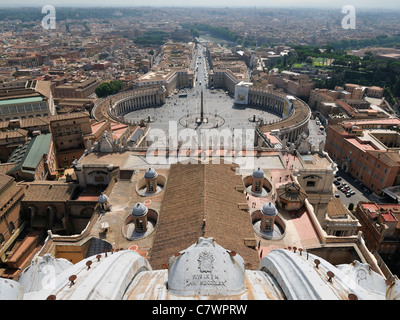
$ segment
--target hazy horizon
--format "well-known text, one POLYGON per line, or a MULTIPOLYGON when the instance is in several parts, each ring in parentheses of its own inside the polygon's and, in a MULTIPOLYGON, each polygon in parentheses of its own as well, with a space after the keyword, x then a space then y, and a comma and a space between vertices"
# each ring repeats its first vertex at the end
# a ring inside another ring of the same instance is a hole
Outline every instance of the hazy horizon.
POLYGON ((64 0, 38 0, 34 2, 25 0, 16 1, 12 3, 9 1, 0 0, 0 8, 7 8, 32 7, 41 7, 45 5, 51 5, 62 8, 79 7, 160 7, 203 8, 252 8, 256 7, 261 8, 303 8, 307 9, 316 8, 321 8, 330 9, 341 8, 346 5, 351 5, 358 9, 374 9, 391 10, 396 9, 400 10, 398 0, 387 0, 378 4, 372 0, 355 0, 351 1, 345 0, 332 1, 322 0, 311 0, 307 1, 291 0, 281 0, 278 4, 276 0, 249 0, 245 2, 242 0, 203 0, 200 6, 198 1, 188 0, 184 1, 180 0, 172 0, 168 1, 158 0, 153 0, 151 5, 145 0, 115 0, 110 5, 110 1, 100 0, 87 0, 83 1, 75 0, 69 0, 67 5, 64 0))

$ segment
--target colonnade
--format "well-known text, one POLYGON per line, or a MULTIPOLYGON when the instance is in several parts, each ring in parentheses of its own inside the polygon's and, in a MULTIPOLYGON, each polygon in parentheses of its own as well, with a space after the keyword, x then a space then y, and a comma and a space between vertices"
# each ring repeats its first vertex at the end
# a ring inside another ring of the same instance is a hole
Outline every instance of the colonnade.
MULTIPOLYGON (((261 129, 264 132, 269 132, 275 129, 279 129, 279 133, 278 135, 281 140, 286 140, 290 142, 295 142, 301 133, 308 133, 308 125, 311 114, 311 110, 305 102, 297 98, 293 103, 293 107, 291 112, 288 117, 279 121, 269 124, 263 125, 261 129)), ((261 107, 270 112, 274 113, 279 116, 282 116, 286 95, 273 92, 269 90, 250 89, 249 94, 249 100, 248 105, 257 107, 261 107)))
POLYGON ((151 106, 163 104, 165 103, 165 94, 159 90, 148 90, 136 92, 129 96, 127 96, 118 101, 111 106, 110 111, 113 116, 118 117, 139 109, 151 106))
POLYGON ((269 111, 274 113, 280 116, 282 115, 284 104, 284 97, 280 97, 275 95, 268 94, 266 91, 252 90, 249 93, 249 97, 248 104, 252 106, 263 107, 264 107, 269 111))

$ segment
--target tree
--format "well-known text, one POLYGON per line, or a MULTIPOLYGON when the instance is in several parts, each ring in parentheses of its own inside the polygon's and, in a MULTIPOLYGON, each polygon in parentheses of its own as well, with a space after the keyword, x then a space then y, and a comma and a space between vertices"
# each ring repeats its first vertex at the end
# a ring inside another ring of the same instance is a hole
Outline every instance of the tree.
POLYGON ((95 90, 96 95, 100 98, 106 97, 110 95, 118 93, 122 88, 123 86, 123 82, 119 80, 115 80, 117 81, 112 81, 105 83, 100 84, 95 90))
POLYGON ((354 203, 350 203, 348 207, 349 211, 353 211, 354 207, 354 203))
POLYGON ((400 97, 400 76, 397 76, 396 79, 396 81, 393 87, 393 88, 392 92, 395 97, 400 97))

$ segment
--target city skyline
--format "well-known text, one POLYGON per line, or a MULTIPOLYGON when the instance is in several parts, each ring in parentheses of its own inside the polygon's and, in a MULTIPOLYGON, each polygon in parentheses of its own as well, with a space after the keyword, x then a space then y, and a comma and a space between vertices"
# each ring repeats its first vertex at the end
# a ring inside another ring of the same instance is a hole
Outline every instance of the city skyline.
POLYGON ((16 3, 10 3, 3 0, 0 3, 0 7, 37 7, 46 5, 50 5, 62 7, 135 7, 139 6, 159 7, 239 7, 280 8, 285 8, 289 7, 294 8, 340 8, 346 5, 350 5, 360 9, 398 9, 398 2, 395 0, 388 0, 380 3, 370 0, 352 0, 354 1, 342 0, 333 2, 329 0, 310 0, 306 1, 290 0, 284 0, 279 2, 267 0, 251 0, 246 2, 235 0, 230 1, 226 0, 220 0, 216 1, 206 0, 200 4, 194 1, 171 0, 167 2, 157 0, 152 2, 151 6, 149 6, 148 2, 143 0, 116 0, 111 5, 108 1, 85 0, 84 2, 76 0, 70 0, 67 5, 64 1, 58 0, 40 0, 33 3, 29 1, 19 1, 16 3))

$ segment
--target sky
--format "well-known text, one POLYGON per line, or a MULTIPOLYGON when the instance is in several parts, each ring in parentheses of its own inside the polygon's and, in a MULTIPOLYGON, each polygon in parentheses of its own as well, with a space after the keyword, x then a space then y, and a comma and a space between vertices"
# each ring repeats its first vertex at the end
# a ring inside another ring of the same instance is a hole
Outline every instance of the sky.
POLYGON ((115 6, 142 6, 165 7, 175 6, 176 7, 253 7, 290 7, 319 8, 323 7, 328 8, 340 8, 346 5, 351 5, 356 8, 396 9, 400 9, 400 0, 384 0, 380 1, 372 0, 295 0, 207 0, 143 0, 70 0, 10 0, 0 0, 0 7, 35 7, 47 5, 52 5, 56 7, 73 7, 102 6, 106 7, 115 6))

